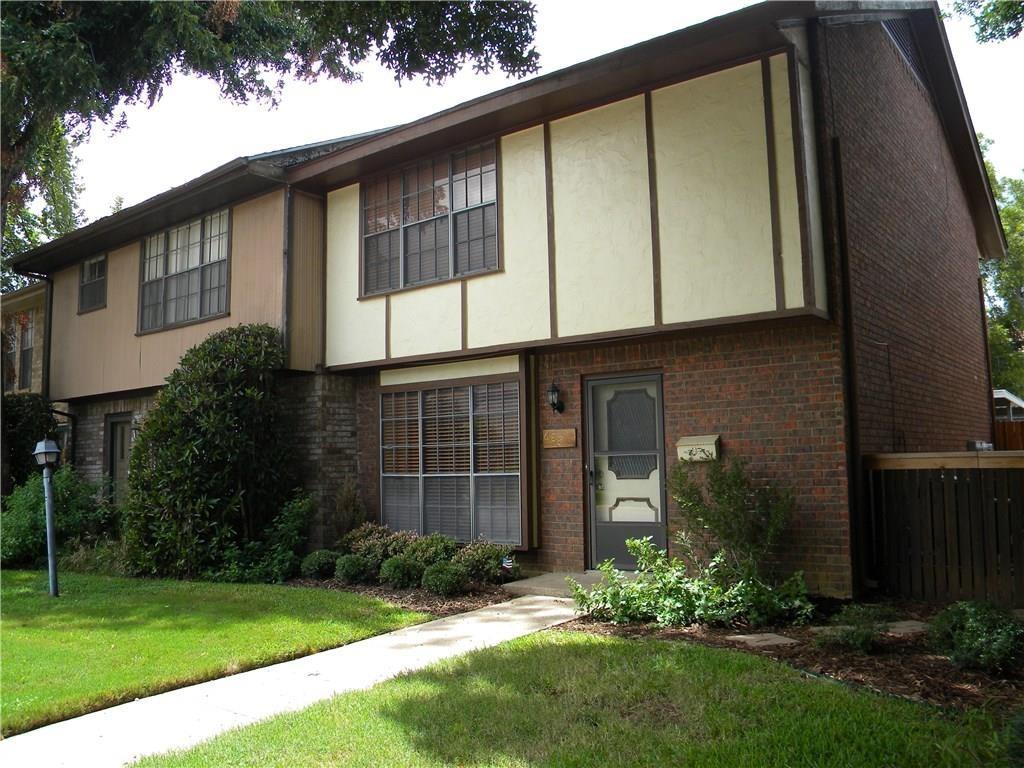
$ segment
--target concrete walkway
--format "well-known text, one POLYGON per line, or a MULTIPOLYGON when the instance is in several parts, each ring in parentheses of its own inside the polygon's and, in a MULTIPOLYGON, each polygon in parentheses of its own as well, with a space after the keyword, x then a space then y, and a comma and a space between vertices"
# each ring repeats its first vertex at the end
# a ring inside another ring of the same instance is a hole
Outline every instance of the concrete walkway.
POLYGON ((573 619, 577 613, 571 600, 531 596, 411 627, 294 660, 149 697, 61 722, 0 741, 0 765, 4 768, 47 768, 61 766, 100 768, 121 766, 148 755, 190 747, 228 730, 253 723, 275 715, 301 709, 344 692, 365 689, 390 678, 474 650, 493 646, 573 619))
MULTIPOLYGON (((546 573, 512 582, 503 585, 503 589, 514 595, 539 595, 557 597, 568 597, 572 594, 566 580, 569 576, 586 588, 592 587, 600 582, 603 574, 597 570, 589 570, 582 572, 558 572, 546 573)), ((636 578, 636 573, 626 572, 625 577, 630 578, 636 578)))

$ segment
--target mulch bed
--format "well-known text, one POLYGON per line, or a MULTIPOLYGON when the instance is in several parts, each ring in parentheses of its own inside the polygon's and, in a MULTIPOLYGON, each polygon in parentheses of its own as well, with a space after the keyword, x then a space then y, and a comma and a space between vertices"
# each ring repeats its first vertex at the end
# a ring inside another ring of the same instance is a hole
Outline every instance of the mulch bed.
MULTIPOLYGON (((958 669, 946 657, 934 654, 928 649, 924 635, 883 636, 876 652, 868 655, 840 648, 818 646, 814 634, 807 628, 794 628, 746 630, 700 627, 662 629, 653 625, 615 625, 585 617, 562 625, 558 629, 629 638, 648 637, 666 640, 693 642, 771 657, 808 673, 866 687, 875 691, 948 708, 962 709, 984 707, 1005 713, 1024 705, 1024 669, 1004 678, 977 671, 958 669), (752 648, 728 639, 731 634, 775 631, 800 642, 794 645, 752 648)), ((924 609, 903 611, 902 617, 927 620, 931 611, 924 609)))
POLYGON ((310 579, 296 579, 288 583, 295 586, 320 588, 351 592, 378 599, 397 605, 408 610, 427 613, 437 617, 445 617, 474 610, 510 600, 513 596, 495 585, 477 585, 469 592, 463 595, 448 597, 443 597, 422 589, 394 589, 381 585, 367 585, 343 584, 336 580, 322 581, 310 579))

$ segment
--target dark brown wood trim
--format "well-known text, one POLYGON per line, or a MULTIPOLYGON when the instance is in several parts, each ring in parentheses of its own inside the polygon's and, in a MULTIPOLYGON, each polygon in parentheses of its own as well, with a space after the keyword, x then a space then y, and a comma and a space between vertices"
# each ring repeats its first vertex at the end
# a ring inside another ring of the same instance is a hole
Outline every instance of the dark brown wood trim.
POLYGON ((660 230, 656 162, 656 151, 653 121, 652 94, 648 90, 644 95, 644 104, 649 187, 652 255, 652 272, 654 312, 654 325, 659 326, 663 325, 661 274, 660 230))
MULTIPOLYGON (((428 136, 448 131, 458 132, 458 138, 449 143, 471 144, 510 134, 633 97, 650 90, 655 90, 760 60, 764 57, 785 51, 787 46, 773 43, 759 45, 748 52, 713 63, 651 78, 600 97, 586 100, 567 108, 554 110, 489 131, 473 131, 456 121, 460 113, 480 110, 477 106, 480 100, 496 101, 489 115, 517 105, 525 100, 521 92, 515 93, 517 86, 424 118, 394 132, 369 139, 289 170, 287 177, 290 184, 308 182, 321 174, 347 162, 359 162, 366 158, 376 156, 384 157, 428 136)), ((386 159, 369 172, 357 172, 345 181, 327 181, 323 188, 331 190, 349 185, 354 180, 376 174, 384 167, 409 162, 410 158, 397 161, 386 159)))
POLYGON ((391 299, 388 295, 385 300, 385 355, 386 359, 391 359, 391 299))
POLYGON ((454 278, 449 278, 420 283, 402 288, 357 296, 356 302, 371 302, 386 297, 439 286, 453 284, 460 281, 467 281, 482 277, 503 273, 505 269, 495 269, 484 271, 479 271, 454 278))
POLYGON ((793 149, 796 174, 798 206, 800 226, 801 254, 804 305, 808 307, 816 306, 816 290, 813 257, 809 227, 807 176, 805 161, 801 98, 795 49, 791 45, 786 51, 789 82, 791 117, 791 130, 794 145, 793 149))
POLYGON ((206 316, 185 321, 162 327, 150 329, 144 331, 140 330, 133 334, 137 337, 147 336, 167 332, 224 318, 230 316, 230 312, 226 311, 218 314, 206 316))
POLYGON ((328 255, 329 251, 328 234, 328 206, 327 195, 323 194, 320 198, 322 205, 322 242, 321 267, 322 303, 319 314, 319 321, 321 325, 320 358, 318 366, 322 368, 326 363, 327 337, 328 332, 327 311, 327 306, 329 290, 328 281, 328 255))
POLYGON ((768 179, 772 241, 772 254, 774 274, 776 305, 777 309, 782 310, 786 308, 785 279, 783 266, 779 209, 778 174, 775 140, 773 102, 770 60, 764 57, 761 62, 764 110, 768 179))
POLYGON ((121 390, 113 392, 107 392, 76 397, 60 396, 57 400, 76 405, 109 400, 126 399, 148 396, 155 393, 161 389, 163 385, 144 387, 126 390, 121 390))
POLYGON ((504 272, 504 253, 503 240, 504 230, 503 207, 503 190, 502 177, 503 171, 501 149, 501 136, 493 137, 495 145, 496 193, 497 255, 497 271, 504 272))
POLYGON ((547 230, 549 305, 550 336, 558 338, 557 305, 556 262, 555 221, 553 194, 552 157, 550 123, 544 122, 543 127, 546 208, 547 230))
POLYGON ((464 386, 478 383, 482 384, 514 381, 518 380, 520 373, 499 373, 501 374, 478 375, 462 377, 441 379, 392 385, 383 385, 378 382, 377 388, 380 393, 427 390, 447 387, 464 386))
POLYGON ((794 319, 830 320, 827 313, 815 307, 797 307, 780 311, 776 310, 729 317, 665 324, 661 326, 650 326, 565 337, 541 339, 476 348, 381 359, 327 366, 328 371, 343 371, 387 367, 397 367, 415 364, 473 358, 481 358, 505 355, 530 349, 587 344, 599 342, 632 340, 669 333, 770 323, 794 319))
POLYGON ((460 280, 461 317, 461 349, 465 351, 468 347, 468 293, 466 280, 460 280))
POLYGON ((293 232, 294 204, 291 185, 286 185, 284 191, 284 203, 282 247, 282 295, 281 332, 287 364, 292 365, 291 354, 292 347, 289 329, 289 323, 291 308, 290 285, 291 279, 290 270, 293 232))

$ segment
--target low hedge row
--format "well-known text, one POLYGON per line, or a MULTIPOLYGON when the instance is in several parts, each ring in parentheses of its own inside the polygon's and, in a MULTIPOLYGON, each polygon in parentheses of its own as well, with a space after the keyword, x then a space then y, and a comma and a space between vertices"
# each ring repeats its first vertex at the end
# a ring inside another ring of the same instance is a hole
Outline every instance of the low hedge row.
POLYGON ((319 550, 306 556, 301 565, 302 575, 308 578, 326 579, 332 576, 345 583, 382 583, 395 588, 411 588, 420 586, 439 595, 448 596, 465 592, 472 583, 500 583, 518 575, 514 563, 511 568, 504 566, 512 551, 509 546, 479 540, 461 548, 451 537, 437 533, 421 536, 405 531, 395 531, 375 523, 365 523, 345 536, 340 545, 340 551, 319 550))

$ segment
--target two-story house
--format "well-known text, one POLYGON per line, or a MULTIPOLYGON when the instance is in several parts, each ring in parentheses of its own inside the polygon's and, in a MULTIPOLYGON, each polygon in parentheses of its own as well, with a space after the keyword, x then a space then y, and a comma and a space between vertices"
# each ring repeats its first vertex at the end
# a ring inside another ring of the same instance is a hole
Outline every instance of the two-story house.
POLYGON ((765 3, 519 84, 407 125, 327 144, 242 159, 29 253, 18 266, 51 278, 54 302, 50 397, 68 400, 76 414, 75 463, 88 472, 118 474, 131 428, 183 351, 216 328, 259 320, 280 326, 287 345, 293 408, 307 456, 306 477, 327 515, 336 484, 352 473, 371 512, 393 527, 512 543, 527 566, 577 571, 611 557, 623 561, 625 538, 648 535, 669 547, 680 518, 666 491, 666 476, 679 455, 701 445, 748 460, 753 471, 793 488, 798 508, 780 560, 804 571, 812 590, 846 596, 856 588, 861 527, 856 516, 861 454, 879 450, 961 450, 968 439, 991 440, 992 421, 978 257, 998 257, 1006 246, 938 11, 934 4, 822 3, 765 3))
POLYGON ((4 393, 43 392, 43 385, 46 335, 47 301, 46 285, 42 282, 36 282, 6 294, 2 298, 3 359, 2 388, 4 393))

